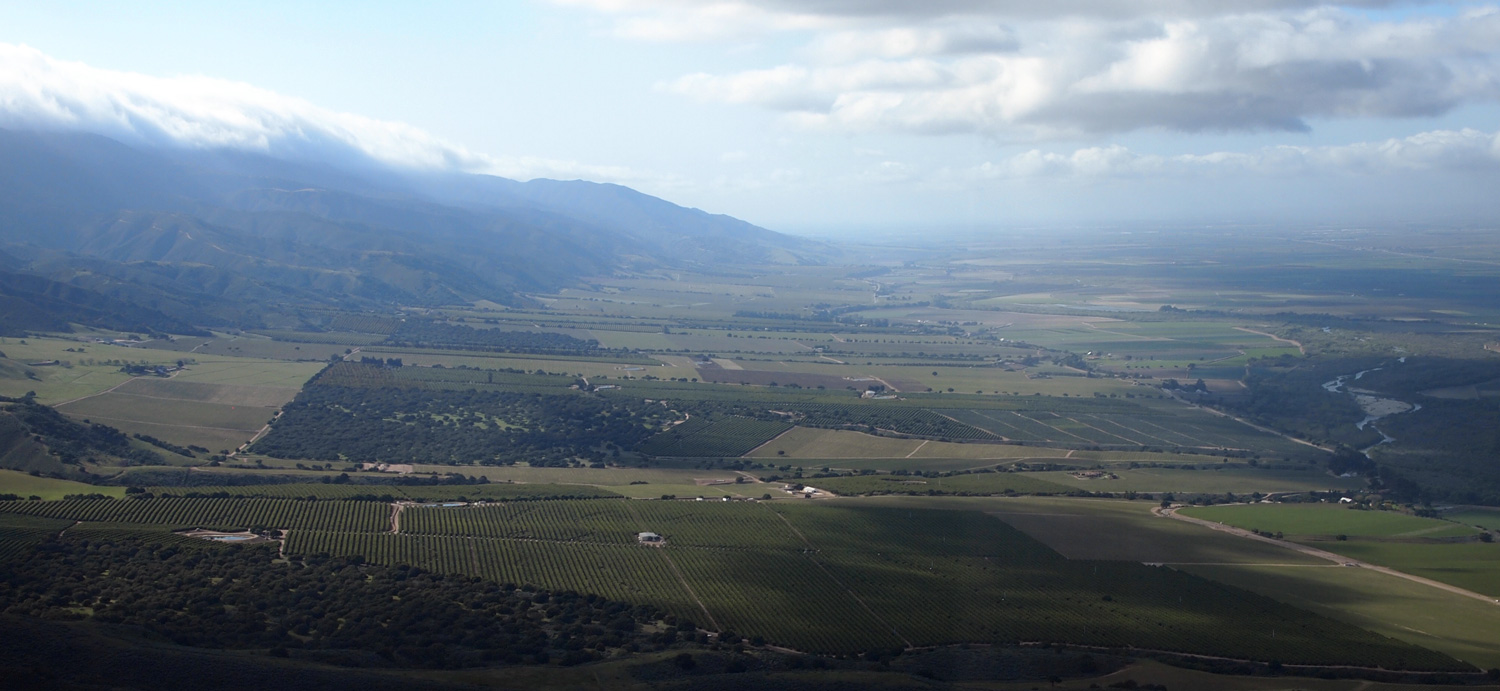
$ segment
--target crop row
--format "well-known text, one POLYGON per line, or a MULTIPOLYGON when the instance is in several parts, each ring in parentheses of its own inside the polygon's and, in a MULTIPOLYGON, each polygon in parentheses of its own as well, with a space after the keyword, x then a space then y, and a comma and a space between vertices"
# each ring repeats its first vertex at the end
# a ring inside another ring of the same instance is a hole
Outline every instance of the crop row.
POLYGON ((295 531, 289 534, 285 549, 292 554, 327 554, 339 556, 361 556, 369 561, 386 564, 406 564, 433 571, 475 576, 498 582, 598 594, 616 600, 654 605, 696 621, 702 618, 675 576, 660 549, 635 545, 564 544, 515 540, 397 534, 360 534, 311 531, 295 531))
POLYGON ((1061 484, 1013 473, 978 472, 941 477, 901 476, 887 474, 854 476, 808 480, 817 487, 837 494, 856 495, 979 495, 986 496, 1004 494, 1063 494, 1073 489, 1061 484))
POLYGON ((224 529, 265 528, 290 528, 353 531, 376 531, 389 529, 390 507, 381 504, 366 502, 310 502, 276 499, 194 498, 155 498, 151 499, 88 499, 38 502, 34 501, 0 501, 0 512, 86 521, 127 523, 224 529))
MULTIPOLYGON (((1115 647, 1128 646, 1309 664, 1363 664, 1451 670, 1461 665, 1445 657, 1181 572, 1129 563, 1070 561, 992 517, 975 512, 793 503, 614 502, 546 502, 558 511, 533 510, 509 515, 512 523, 547 524, 559 538, 585 531, 594 539, 566 541, 449 535, 291 533, 287 547, 293 553, 359 554, 376 561, 402 563, 512 583, 596 593, 627 601, 654 604, 699 623, 814 652, 849 652, 902 645, 1043 640, 1115 647), (629 531, 660 526, 669 539, 663 548, 633 545, 629 531), (702 602, 713 622, 706 621, 692 597, 702 602)), ((482 512, 466 509, 424 509, 413 515, 450 516, 460 523, 482 512)), ((503 534, 511 529, 444 523, 442 530, 503 534)))
POLYGON ((447 536, 470 536, 554 541, 628 544, 636 541, 636 533, 648 529, 636 527, 628 505, 623 501, 582 500, 515 503, 499 505, 463 507, 414 507, 403 510, 400 517, 402 533, 447 536))
POLYGON ((148 491, 158 497, 217 498, 223 497, 316 500, 371 499, 382 501, 504 501, 546 499, 619 497, 616 492, 594 486, 533 483, 516 484, 504 483, 450 485, 401 485, 295 483, 290 484, 175 487, 171 486, 149 487, 148 491))

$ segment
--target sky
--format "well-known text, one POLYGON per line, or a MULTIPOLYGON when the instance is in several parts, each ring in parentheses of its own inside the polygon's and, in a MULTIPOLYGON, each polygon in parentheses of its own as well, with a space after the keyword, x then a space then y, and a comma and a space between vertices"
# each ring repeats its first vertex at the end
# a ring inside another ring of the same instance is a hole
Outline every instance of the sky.
POLYGON ((672 201, 788 232, 843 237, 967 230, 1166 224, 1347 226, 1445 224, 1500 227, 1500 6, 1494 3, 1282 0, 925 0, 505 0, 496 2, 0 3, 0 127, 86 130, 146 145, 241 148, 289 156, 361 156, 389 166, 622 183, 672 201))

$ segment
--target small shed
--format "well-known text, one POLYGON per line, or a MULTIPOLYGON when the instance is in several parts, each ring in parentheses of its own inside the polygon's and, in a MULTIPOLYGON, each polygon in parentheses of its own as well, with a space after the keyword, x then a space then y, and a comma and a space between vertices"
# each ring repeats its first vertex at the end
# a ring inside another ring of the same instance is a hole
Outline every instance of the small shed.
POLYGON ((651 532, 641 532, 637 535, 639 543, 652 544, 656 544, 664 542, 664 538, 658 534, 651 532))

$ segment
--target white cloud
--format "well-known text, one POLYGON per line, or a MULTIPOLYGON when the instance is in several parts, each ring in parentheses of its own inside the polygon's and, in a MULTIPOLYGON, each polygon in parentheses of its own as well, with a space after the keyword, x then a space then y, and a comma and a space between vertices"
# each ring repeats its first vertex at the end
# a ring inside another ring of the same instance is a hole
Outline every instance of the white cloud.
POLYGON ((849 30, 833 32, 819 37, 813 42, 811 53, 821 61, 837 63, 873 58, 891 59, 924 56, 1014 51, 1020 46, 1012 29, 997 23, 981 24, 963 22, 941 27, 900 27, 870 30, 849 30))
POLYGON ((525 179, 535 177, 582 178, 620 182, 666 182, 623 167, 594 165, 532 157, 492 156, 469 151, 410 125, 328 110, 302 100, 243 83, 200 76, 159 77, 97 68, 81 63, 57 60, 31 47, 0 43, 0 128, 89 131, 130 142, 191 148, 227 148, 259 152, 278 157, 369 163, 407 169, 475 172, 525 179))
POLYGON ((981 18, 997 18, 1003 20, 1048 20, 1066 18, 1128 19, 1147 17, 1193 17, 1305 9, 1330 5, 1355 8, 1383 8, 1392 6, 1430 4, 1423 0, 1214 0, 1055 0, 1040 3, 1033 0, 564 0, 553 0, 556 4, 585 7, 617 17, 616 33, 625 37, 652 40, 688 40, 780 30, 792 30, 981 18), (647 26, 681 28, 675 31, 642 31, 647 26))
POLYGON ((1244 176, 1277 177, 1308 174, 1371 175, 1377 176, 1417 172, 1500 173, 1500 134, 1465 129, 1428 131, 1403 138, 1323 147, 1275 146, 1248 153, 1241 152, 1171 155, 1139 154, 1119 145, 1083 148, 1070 152, 1045 152, 1035 149, 994 162, 988 162, 960 171, 945 171, 936 176, 939 182, 980 183, 988 181, 1044 178, 1099 179, 1130 178, 1188 178, 1244 176))
POLYGON ((1160 128, 1183 131, 1302 130, 1310 118, 1429 117, 1468 104, 1500 101, 1500 7, 1475 7, 1452 16, 1418 13, 1381 22, 1350 8, 1387 6, 1379 1, 1328 4, 1301 0, 1244 0, 1210 3, 1169 0, 1066 0, 1050 3, 960 1, 915 3, 836 0, 687 3, 670 0, 567 0, 613 14, 623 21, 680 22, 709 36, 721 33, 716 17, 734 17, 733 31, 806 30, 810 35, 798 61, 727 73, 694 72, 663 83, 662 88, 703 100, 754 105, 783 113, 786 124, 818 130, 920 133, 970 132, 1011 138, 1071 136, 1160 128))

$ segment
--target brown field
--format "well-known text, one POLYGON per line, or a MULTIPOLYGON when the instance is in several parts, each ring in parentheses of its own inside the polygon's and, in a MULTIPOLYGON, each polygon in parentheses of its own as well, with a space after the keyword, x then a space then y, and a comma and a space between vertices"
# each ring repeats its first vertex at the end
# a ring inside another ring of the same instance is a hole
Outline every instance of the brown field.
POLYGON ((296 396, 298 389, 286 387, 252 386, 207 383, 143 377, 134 379, 114 390, 114 394, 197 402, 225 404, 236 406, 279 408, 289 402, 296 396))
POLYGON ((298 389, 292 386, 265 386, 258 382, 302 381, 314 370, 307 365, 286 364, 278 367, 249 361, 243 364, 223 363, 195 368, 172 378, 139 377, 125 382, 108 392, 75 400, 58 406, 59 410, 76 419, 86 419, 110 425, 130 434, 149 435, 181 446, 196 445, 214 452, 234 449, 252 438, 280 408, 296 396, 298 389), (215 381, 250 382, 256 383, 219 383, 215 381), (193 381, 189 378, 205 379, 209 381, 193 381))
MULTIPOLYGON (((878 385, 882 382, 873 379, 866 381, 855 381, 836 375, 790 372, 783 371, 739 370, 716 368, 701 368, 697 370, 699 380, 716 383, 745 384, 766 386, 773 383, 783 386, 795 384, 804 388, 816 388, 820 386, 826 389, 841 390, 852 387, 857 390, 865 390, 870 384, 878 385)), ((887 382, 892 386, 900 388, 901 384, 894 382, 887 382)), ((909 382, 901 382, 909 387, 914 385, 909 382)), ((861 375, 848 375, 857 378, 861 375)))
POLYGON ((855 431, 798 427, 751 452, 748 457, 771 458, 837 460, 842 459, 911 459, 910 468, 924 467, 923 460, 964 459, 975 461, 961 467, 980 467, 1022 459, 1064 459, 1078 452, 1041 446, 1001 444, 944 442, 877 436, 855 431))

